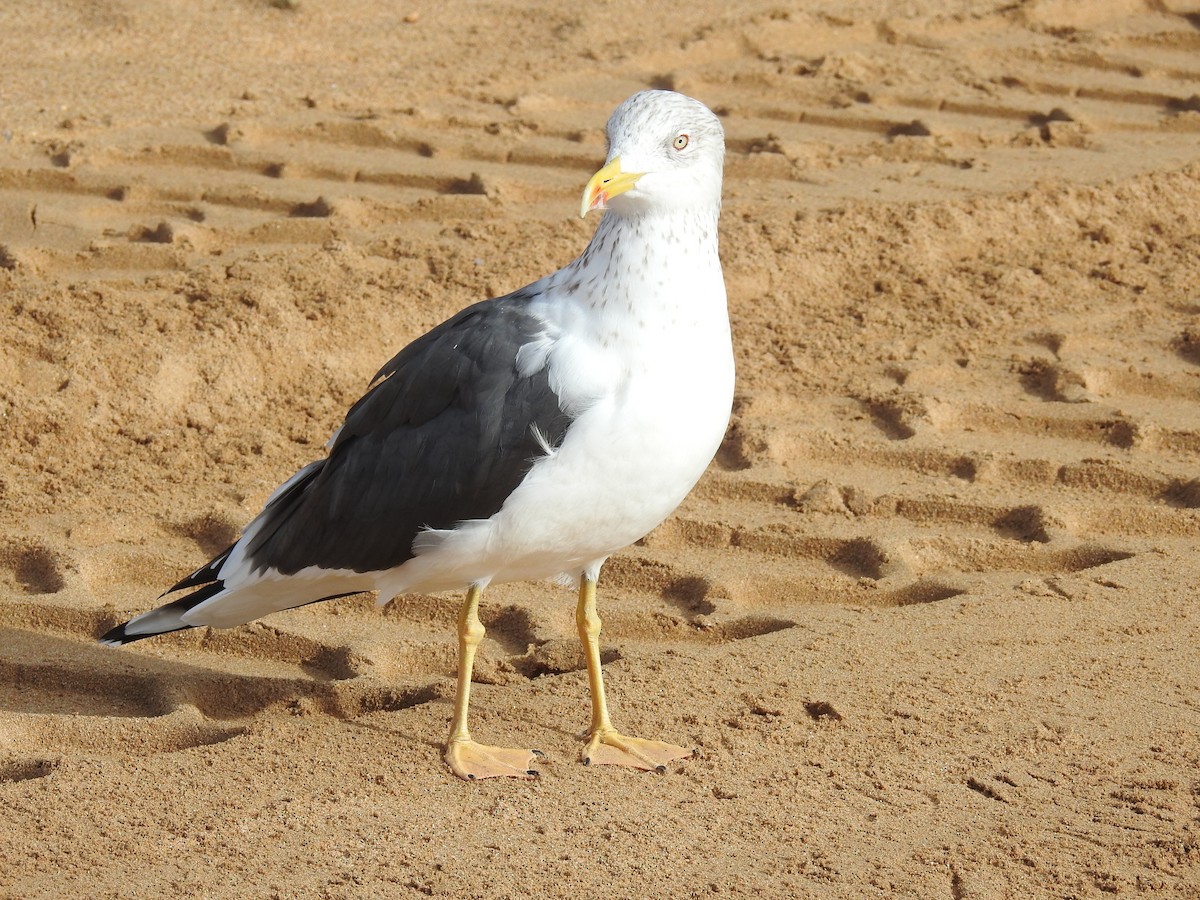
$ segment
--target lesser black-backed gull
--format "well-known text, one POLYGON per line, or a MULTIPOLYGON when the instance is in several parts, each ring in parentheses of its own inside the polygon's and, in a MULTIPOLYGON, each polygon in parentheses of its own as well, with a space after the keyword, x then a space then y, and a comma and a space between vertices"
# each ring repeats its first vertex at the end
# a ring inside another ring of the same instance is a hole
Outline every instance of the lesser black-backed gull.
POLYGON ((604 695, 595 586, 602 565, 611 554, 643 537, 672 513, 702 474, 721 442, 731 408, 734 368, 717 232, 724 152, 723 130, 717 117, 700 102, 670 91, 641 91, 619 105, 607 125, 608 159, 586 186, 580 211, 607 210, 584 253, 562 269, 508 295, 474 304, 410 344, 383 367, 330 441, 327 456, 306 466, 279 487, 234 545, 166 591, 194 591, 112 629, 100 640, 116 645, 194 626, 232 627, 280 610, 373 589, 383 602, 406 591, 467 590, 459 618, 458 694, 445 759, 459 777, 532 776, 533 751, 477 745, 468 734, 467 720, 474 651, 485 633, 476 610, 489 583, 556 578, 578 584, 577 626, 586 657, 593 707, 583 761, 655 769, 690 752, 662 742, 623 736, 611 724, 604 695))

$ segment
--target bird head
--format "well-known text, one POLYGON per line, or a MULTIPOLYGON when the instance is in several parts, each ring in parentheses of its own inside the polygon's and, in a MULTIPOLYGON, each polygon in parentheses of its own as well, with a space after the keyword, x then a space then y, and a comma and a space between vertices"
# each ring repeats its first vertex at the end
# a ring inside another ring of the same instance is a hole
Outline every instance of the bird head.
POLYGON ((663 211, 693 207, 719 207, 724 155, 724 133, 718 117, 699 101, 673 91, 645 90, 631 96, 614 111, 606 127, 608 146, 606 164, 589 181, 582 196, 581 217, 593 209, 609 209, 620 215, 635 215, 652 210, 663 211))

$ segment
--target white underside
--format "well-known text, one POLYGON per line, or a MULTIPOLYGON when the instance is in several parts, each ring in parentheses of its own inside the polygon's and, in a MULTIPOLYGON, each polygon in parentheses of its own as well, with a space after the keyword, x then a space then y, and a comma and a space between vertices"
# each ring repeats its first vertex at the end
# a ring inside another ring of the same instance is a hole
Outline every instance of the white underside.
MULTIPOLYGON (((713 234, 704 253, 682 258, 678 248, 689 241, 673 221, 669 251, 656 256, 654 231, 638 235, 651 249, 623 236, 623 246, 639 255, 631 275, 605 280, 609 301, 601 310, 587 288, 604 274, 572 265, 532 286, 542 292, 536 307, 546 323, 546 338, 522 350, 525 367, 549 366, 550 382, 565 408, 576 416, 559 448, 540 459, 496 515, 420 536, 414 558, 388 571, 361 573, 310 568, 286 577, 273 570, 253 572, 240 548, 258 523, 253 523, 220 572, 226 589, 182 615, 180 625, 231 626, 329 595, 378 589, 381 603, 402 592, 462 589, 472 584, 555 578, 577 580, 586 570, 594 573, 609 555, 646 535, 674 510, 702 475, 724 436, 732 401, 734 371, 724 288, 713 234), (563 287, 582 276, 586 286, 572 294, 563 287)), ((153 611, 127 625, 132 634, 163 630, 153 611)))

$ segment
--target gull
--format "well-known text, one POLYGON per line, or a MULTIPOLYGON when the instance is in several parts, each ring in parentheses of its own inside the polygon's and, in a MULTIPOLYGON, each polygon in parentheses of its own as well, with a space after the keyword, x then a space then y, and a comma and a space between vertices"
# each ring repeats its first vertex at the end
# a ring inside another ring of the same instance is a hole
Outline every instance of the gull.
POLYGON ((475 303, 411 343, 381 368, 328 443, 327 454, 284 481, 233 545, 163 593, 190 592, 111 629, 100 641, 115 646, 194 626, 233 627, 277 611, 374 589, 381 604, 404 592, 465 591, 458 618, 458 688, 444 760, 460 778, 535 777, 538 751, 490 746, 472 740, 468 718, 474 655, 485 632, 477 610, 489 584, 554 578, 578 588, 576 620, 592 697, 582 762, 659 771, 692 751, 665 742, 624 735, 613 726, 607 707, 600 656, 596 588, 602 565, 612 554, 642 538, 673 513, 704 472, 723 439, 731 410, 734 370, 726 294, 718 252, 724 137, 720 121, 703 103, 675 92, 646 90, 620 103, 607 124, 608 157, 584 188, 580 212, 605 211, 585 251, 565 267, 507 295, 475 303))

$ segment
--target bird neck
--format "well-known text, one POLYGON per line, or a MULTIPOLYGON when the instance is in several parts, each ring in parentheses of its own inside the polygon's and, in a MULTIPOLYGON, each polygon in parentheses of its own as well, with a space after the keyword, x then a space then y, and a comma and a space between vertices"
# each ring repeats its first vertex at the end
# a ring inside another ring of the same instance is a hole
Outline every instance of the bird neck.
POLYGON ((551 277, 555 295, 566 300, 544 314, 555 321, 571 320, 571 330, 605 346, 621 343, 627 350, 645 345, 651 348, 650 357, 660 358, 664 335, 687 335, 692 344, 727 348, 729 329, 725 287, 719 259, 716 210, 675 209, 668 213, 623 215, 610 210, 601 221, 589 245, 581 256, 551 277))
POLYGON ((707 284, 723 284, 718 251, 718 209, 678 208, 667 211, 624 214, 609 210, 604 216, 584 253, 566 268, 573 276, 588 280, 601 278, 609 290, 592 296, 612 297, 625 293, 642 293, 648 289, 660 293, 676 293, 683 297, 693 288, 707 284))

